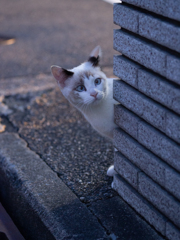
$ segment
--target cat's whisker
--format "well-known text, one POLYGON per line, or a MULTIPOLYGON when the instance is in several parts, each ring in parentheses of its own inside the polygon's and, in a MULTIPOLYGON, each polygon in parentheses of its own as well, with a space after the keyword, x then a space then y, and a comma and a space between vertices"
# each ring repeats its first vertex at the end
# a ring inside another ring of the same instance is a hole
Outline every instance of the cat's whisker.
POLYGON ((83 111, 87 111, 88 107, 88 105, 84 103, 80 102, 82 103, 78 103, 77 107, 83 111))

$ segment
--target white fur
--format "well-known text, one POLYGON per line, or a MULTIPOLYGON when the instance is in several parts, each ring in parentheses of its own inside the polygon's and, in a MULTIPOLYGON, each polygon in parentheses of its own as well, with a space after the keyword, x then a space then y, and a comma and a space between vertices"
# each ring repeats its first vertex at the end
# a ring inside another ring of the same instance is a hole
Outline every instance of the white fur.
POLYGON ((112 90, 113 86, 112 87, 113 81, 112 79, 106 79, 107 81, 107 94, 103 100, 98 104, 94 106, 93 107, 93 111, 88 111, 84 113, 84 115, 87 120, 92 126, 92 127, 102 135, 112 140, 113 136, 113 130, 116 126, 114 122, 114 106, 115 100, 113 100, 112 90))
MULTIPOLYGON (((83 114, 86 119, 97 132, 111 140, 113 139, 113 129, 117 127, 114 121, 114 104, 119 104, 113 98, 113 79, 107 78, 105 74, 101 71, 100 67, 94 65, 90 60, 68 71, 72 73, 73 72, 72 76, 66 78, 63 72, 62 68, 55 66, 52 67, 52 73, 58 82, 60 88, 64 96, 83 114), (86 89, 86 91, 78 92, 75 86, 76 83, 80 82, 80 79, 83 83, 83 85, 86 89), (101 83, 97 85, 95 82, 97 78, 101 78, 101 83), (92 96, 97 93, 96 97, 92 96)), ((98 61, 101 54, 101 48, 98 46, 91 52, 90 57, 97 58, 98 61)), ((107 174, 109 176, 113 176, 115 172, 113 165, 108 169, 107 174)))
MULTIPOLYGON (((94 74, 95 78, 102 77, 105 82, 106 88, 106 93, 102 100, 100 101, 96 104, 90 104, 85 108, 82 107, 77 105, 72 102, 71 103, 79 110, 80 110, 86 119, 91 125, 94 129, 102 135, 112 140, 113 136, 113 130, 116 126, 114 122, 114 104, 118 104, 117 103, 113 98, 113 79, 109 78, 108 79, 102 71, 101 71, 99 67, 94 68, 92 65, 87 62, 75 68, 71 69, 71 71, 72 71, 77 75, 81 72, 85 71, 84 72, 88 71, 94 74)), ((92 85, 90 79, 85 79, 85 85, 87 88, 87 92, 83 92, 81 93, 84 103, 89 101, 89 102, 93 103, 94 99, 90 96, 90 92, 94 90, 94 87, 90 85, 92 85), (84 96, 87 95, 89 96, 84 96)), ((70 84, 69 87, 62 90, 63 95, 68 99, 69 99, 69 95, 71 91, 72 86, 70 84)), ((98 94, 101 95, 101 93, 100 93, 102 89, 100 89, 98 94)), ((98 88, 95 89, 98 93, 98 88)))
POLYGON ((107 175, 110 176, 114 176, 115 172, 116 173, 114 169, 114 165, 113 165, 109 167, 107 171, 107 175))

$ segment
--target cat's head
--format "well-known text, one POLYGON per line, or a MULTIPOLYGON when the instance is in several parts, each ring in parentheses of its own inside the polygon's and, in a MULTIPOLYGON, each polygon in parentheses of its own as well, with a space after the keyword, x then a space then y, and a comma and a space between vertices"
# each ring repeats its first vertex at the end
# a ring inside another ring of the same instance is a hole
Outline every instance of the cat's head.
POLYGON ((52 73, 58 84, 64 96, 74 105, 80 109, 90 106, 99 104, 102 100, 102 99, 106 97, 107 91, 107 83, 106 76, 101 70, 99 66, 99 62, 101 55, 101 49, 98 45, 91 53, 88 60, 77 67, 70 70, 65 69, 57 66, 52 66, 51 69, 52 73))

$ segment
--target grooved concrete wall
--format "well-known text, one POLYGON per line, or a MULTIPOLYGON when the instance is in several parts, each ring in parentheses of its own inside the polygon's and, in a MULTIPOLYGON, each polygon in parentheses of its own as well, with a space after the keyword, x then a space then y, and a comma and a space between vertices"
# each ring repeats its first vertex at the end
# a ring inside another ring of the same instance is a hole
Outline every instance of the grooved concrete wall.
POLYGON ((117 173, 114 177, 113 183, 113 187, 127 203, 128 203, 151 225, 166 238, 170 240, 180 240, 180 126, 180 0, 175 1, 173 0, 124 0, 122 3, 114 4, 114 23, 121 27, 114 31, 114 49, 118 51, 119 55, 114 56, 114 74, 121 79, 114 81, 114 97, 120 104, 115 106, 115 123, 119 126, 114 132, 114 146, 119 151, 115 151, 114 160, 115 169, 117 173))

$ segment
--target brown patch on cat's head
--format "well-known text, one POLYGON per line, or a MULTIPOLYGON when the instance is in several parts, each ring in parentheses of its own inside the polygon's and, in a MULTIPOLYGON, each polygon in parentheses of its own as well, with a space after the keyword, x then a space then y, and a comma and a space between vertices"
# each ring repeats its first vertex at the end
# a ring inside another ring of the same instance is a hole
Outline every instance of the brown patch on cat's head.
POLYGON ((74 85, 73 90, 74 90, 80 85, 84 85, 84 81, 83 78, 80 78, 76 81, 74 81, 74 85))

